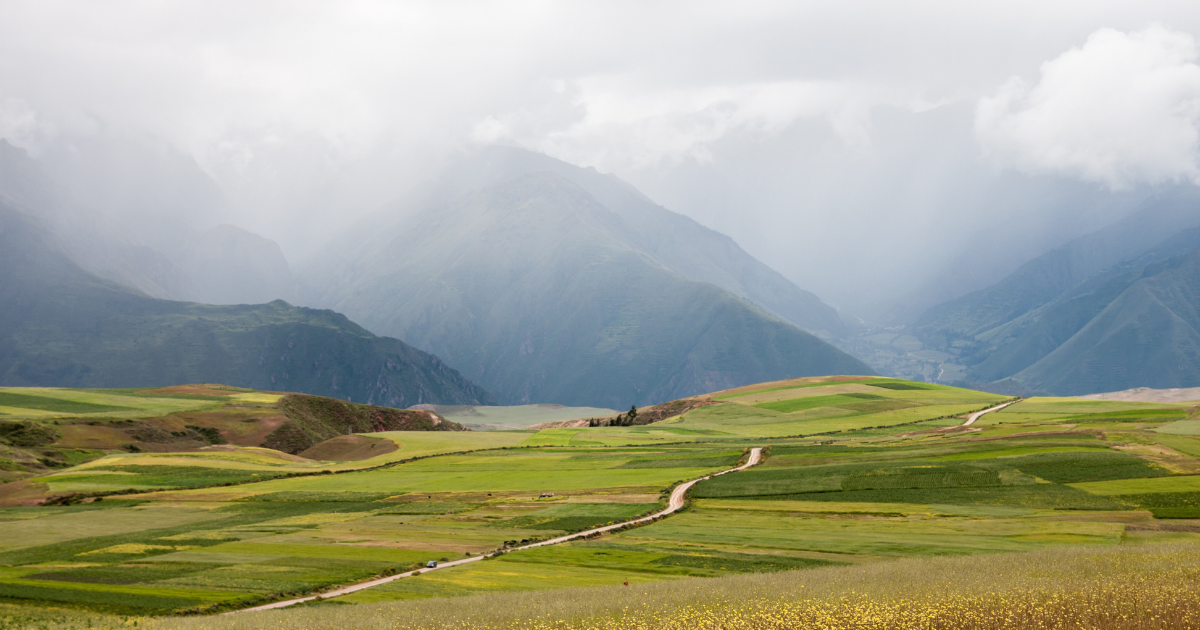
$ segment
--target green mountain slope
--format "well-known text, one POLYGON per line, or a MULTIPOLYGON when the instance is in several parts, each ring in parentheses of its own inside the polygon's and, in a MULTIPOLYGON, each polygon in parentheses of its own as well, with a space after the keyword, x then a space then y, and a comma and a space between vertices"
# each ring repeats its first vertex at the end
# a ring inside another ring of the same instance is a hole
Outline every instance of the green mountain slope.
MULTIPOLYGON (((1016 379, 1032 387, 1066 395, 1120 390, 1142 386, 1156 388, 1194 387, 1200 384, 1200 256, 1199 252, 1154 264, 1112 280, 1099 290, 1077 300, 1095 309, 1112 293, 1118 293, 1072 336, 1043 358, 1015 375, 1016 379)), ((1090 309, 1078 308, 1084 316, 1090 309)))
POLYGON ((401 337, 444 358, 508 404, 538 402, 624 408, 755 382, 807 375, 872 373, 867 366, 809 334, 714 285, 688 279, 629 241, 627 223, 582 187, 557 174, 542 171, 476 191, 387 233, 368 251, 358 250, 341 269, 341 277, 326 278, 324 303, 349 314, 370 329, 401 337))
POLYGON ((32 217, 0 202, 0 384, 16 386, 141 387, 191 382, 218 382, 264 390, 304 392, 371 404, 404 407, 419 403, 490 404, 495 399, 440 360, 394 339, 377 337, 337 313, 290 306, 282 301, 250 306, 213 306, 156 299, 85 273, 55 247, 51 235, 32 217))

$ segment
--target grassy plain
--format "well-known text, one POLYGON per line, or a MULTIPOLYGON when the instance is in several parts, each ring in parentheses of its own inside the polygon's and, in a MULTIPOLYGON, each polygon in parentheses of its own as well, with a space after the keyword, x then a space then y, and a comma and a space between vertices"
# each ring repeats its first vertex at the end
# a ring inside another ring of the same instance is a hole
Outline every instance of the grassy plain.
MULTIPOLYGON (((709 404, 651 425, 491 432, 388 432, 369 435, 395 442, 396 451, 356 462, 319 462, 258 448, 113 455, 16 484, 42 484, 62 494, 129 489, 98 502, 0 509, 0 603, 28 603, 90 611, 87 619, 232 609, 402 570, 420 563, 491 553, 511 545, 635 517, 658 509, 672 484, 731 467, 753 446, 770 447, 760 467, 698 483, 686 511, 652 524, 570 543, 504 554, 496 558, 396 581, 303 610, 231 618, 162 622, 187 627, 247 627, 302 618, 315 629, 342 610, 367 621, 385 613, 431 627, 460 616, 438 617, 413 600, 461 596, 463 602, 530 601, 501 592, 599 588, 628 582, 652 600, 687 619, 699 591, 736 593, 740 583, 793 598, 797 620, 817 609, 848 620, 852 610, 819 593, 805 601, 796 589, 822 574, 849 585, 861 569, 877 580, 900 565, 972 572, 976 555, 1062 554, 1063 561, 1117 567, 1061 597, 1108 592, 1108 578, 1137 564, 1156 580, 1180 567, 1137 554, 1162 542, 1189 543, 1179 553, 1192 555, 1200 541, 1200 476, 1188 472, 1200 456, 1200 439, 1157 430, 1190 417, 1187 406, 1031 398, 962 428, 965 414, 1007 400, 991 394, 891 379, 801 379, 715 394, 709 404), (724 580, 698 587, 692 578, 724 580)), ((1003 580, 979 583, 937 614, 956 615, 1010 593, 1027 603, 1049 582, 1019 573, 1017 561, 988 559, 1012 568, 1003 580)), ((543 595, 585 628, 610 609, 575 595, 543 595)), ((933 606, 918 593, 875 584, 875 606, 901 620, 901 601, 933 606)))

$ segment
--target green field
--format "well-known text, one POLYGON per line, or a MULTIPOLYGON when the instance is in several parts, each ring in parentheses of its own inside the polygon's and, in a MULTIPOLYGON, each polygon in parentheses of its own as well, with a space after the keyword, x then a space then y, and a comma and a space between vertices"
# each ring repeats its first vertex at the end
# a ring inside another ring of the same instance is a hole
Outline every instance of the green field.
MULTIPOLYGON (((54 388, 0 388, 0 482, 38 476, 109 455, 159 459, 128 459, 122 465, 238 468, 243 470, 226 478, 196 470, 171 475, 172 479, 142 475, 128 488, 175 487, 247 481, 240 477, 256 473, 267 476, 327 469, 368 468, 397 461, 436 454, 519 444, 530 436, 515 431, 485 435, 473 432, 455 439, 442 435, 453 431, 438 430, 425 411, 402 411, 303 395, 255 391, 221 385, 201 384, 152 389, 90 390, 54 388), (389 417, 377 439, 395 442, 397 447, 353 449, 356 444, 333 446, 311 453, 306 449, 352 432, 372 428, 371 422, 381 413, 389 417)), ((103 491, 119 484, 116 479, 84 478, 72 470, 69 476, 53 480, 51 492, 103 491)), ((459 428, 451 422, 440 426, 459 428)))
MULTIPOLYGON (((401 571, 431 560, 445 561, 494 552, 511 545, 633 518, 659 509, 671 485, 735 466, 749 447, 765 447, 768 458, 757 468, 700 482, 686 511, 648 525, 551 547, 513 552, 488 560, 399 580, 337 600, 355 605, 536 590, 662 583, 745 574, 836 569, 839 565, 874 565, 909 558, 1024 552, 1070 547, 1105 548, 1196 539, 1200 503, 1200 441, 1170 427, 1187 419, 1180 406, 1051 399, 1023 401, 962 428, 965 415, 1006 400, 991 394, 891 379, 805 380, 715 394, 706 406, 645 426, 473 432, 383 432, 369 435, 396 443, 397 450, 359 461, 317 461, 262 448, 231 445, 174 452, 98 451, 98 458, 0 486, 0 600, 34 619, 27 605, 67 607, 88 620, 228 610, 401 571)), ((152 400, 128 394, 99 393, 82 403, 119 406, 112 396, 152 400)), ((177 399, 188 405, 215 404, 195 397, 177 399)), ((272 401, 236 403, 261 409, 272 401)))

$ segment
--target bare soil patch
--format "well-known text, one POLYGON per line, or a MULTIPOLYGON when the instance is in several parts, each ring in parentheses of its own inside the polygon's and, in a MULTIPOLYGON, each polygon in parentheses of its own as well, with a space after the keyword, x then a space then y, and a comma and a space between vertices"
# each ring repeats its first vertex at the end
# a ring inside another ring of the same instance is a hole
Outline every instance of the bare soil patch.
POLYGON ((359 435, 344 435, 327 440, 301 452, 299 455, 308 459, 324 461, 356 461, 368 459, 398 450, 396 443, 390 440, 359 435))

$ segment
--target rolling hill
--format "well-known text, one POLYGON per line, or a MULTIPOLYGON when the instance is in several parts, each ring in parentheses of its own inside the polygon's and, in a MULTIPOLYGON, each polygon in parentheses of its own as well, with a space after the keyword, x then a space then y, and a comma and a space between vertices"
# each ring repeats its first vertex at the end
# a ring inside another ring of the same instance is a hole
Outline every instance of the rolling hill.
POLYGON ((397 449, 391 442, 354 434, 394 431, 465 431, 465 427, 426 410, 406 410, 358 404, 325 397, 291 393, 265 392, 214 384, 196 384, 144 389, 0 388, 0 483, 86 462, 113 453, 180 453, 209 452, 217 456, 247 447, 284 463, 306 464, 298 455, 317 460, 355 460, 356 450, 367 456, 385 455, 397 449))
MULTIPOLYGON (((83 628, 324 628, 423 628, 567 627, 578 620, 605 628, 774 627, 1039 627, 1076 627, 1080 618, 1094 628, 1192 627, 1197 614, 1200 429, 1187 404, 1047 398, 1018 399, 942 385, 876 377, 836 376, 759 383, 664 404, 649 424, 593 424, 518 431, 382 431, 338 436, 296 455, 233 444, 202 446, 208 430, 224 411, 231 429, 247 416, 291 414, 295 407, 259 392, 193 385, 144 391, 0 391, 32 413, 59 414, 37 422, 64 435, 125 435, 146 423, 180 434, 180 450, 122 451, 0 485, 0 606, 10 627, 83 628), (634 524, 640 516, 660 513, 681 480, 696 481, 679 510, 634 524), (319 595, 326 601, 279 610, 247 610, 319 595), (61 408, 56 413, 29 399, 54 396, 61 408), (65 408, 93 404, 86 418, 71 418, 65 408)), ((327 419, 390 411, 365 409, 320 410, 339 401, 307 399, 300 406, 327 419)))
MULTIPOLYGON (((678 271, 685 247, 668 225, 660 235, 671 265, 629 235, 637 226, 582 185, 555 171, 538 171, 472 190, 447 203, 432 193, 405 217, 379 216, 375 229, 356 229, 362 241, 339 241, 307 279, 308 286, 325 287, 317 303, 346 313, 373 331, 399 337, 439 356, 509 404, 544 402, 621 409, 764 380, 836 373, 872 374, 865 364, 717 284, 698 280, 678 271)), ((711 241, 698 239, 689 246, 704 253, 711 241)))
POLYGON ((302 392, 400 408, 420 403, 491 404, 495 399, 439 359, 394 339, 375 336, 336 312, 294 307, 281 301, 258 305, 216 306, 157 299, 86 273, 58 249, 51 234, 33 217, 0 202, 0 386, 149 387, 185 382, 221 382, 258 389, 302 392))

